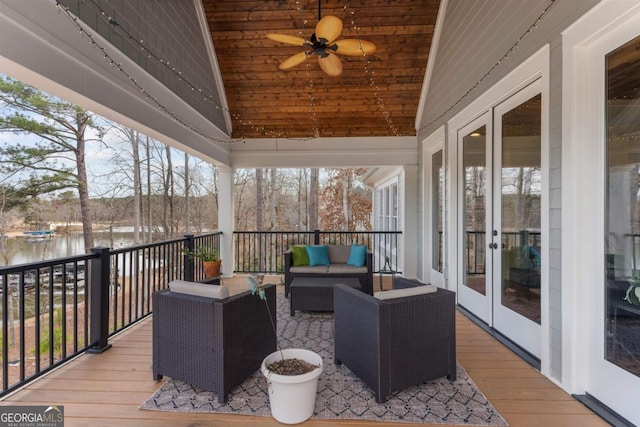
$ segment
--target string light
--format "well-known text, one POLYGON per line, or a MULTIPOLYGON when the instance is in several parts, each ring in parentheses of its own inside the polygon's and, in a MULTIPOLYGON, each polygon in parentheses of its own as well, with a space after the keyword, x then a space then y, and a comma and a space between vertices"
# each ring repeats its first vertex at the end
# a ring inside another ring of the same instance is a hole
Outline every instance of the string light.
POLYGON ((376 83, 374 77, 375 71, 370 69, 371 62, 369 58, 365 53, 364 47, 362 45, 362 40, 359 33, 359 29, 355 23, 355 12, 350 9, 350 0, 345 0, 344 10, 349 13, 352 27, 358 40, 364 61, 364 69, 369 81, 369 85, 373 90, 377 105, 387 123, 388 129, 396 136, 402 136, 395 125, 383 99, 382 99, 380 87, 376 83))
MULTIPOLYGON (((241 115, 218 103, 215 97, 193 83, 174 65, 167 59, 152 51, 145 43, 144 39, 135 37, 119 24, 116 18, 102 9, 96 0, 88 0, 84 3, 92 8, 98 17, 108 23, 111 28, 123 35, 123 39, 137 48, 145 58, 154 61, 174 75, 193 92, 198 91, 202 96, 202 100, 210 103, 217 109, 225 112, 242 125, 260 134, 274 138, 305 141, 319 137, 318 121, 315 109, 317 99, 314 93, 315 86, 312 76, 309 61, 305 61, 308 83, 307 89, 313 137, 309 138, 296 138, 288 136, 286 132, 278 133, 263 126, 259 126, 241 117, 241 115)), ((245 139, 233 139, 221 140, 205 134, 180 118, 154 97, 130 74, 123 68, 121 63, 117 62, 104 47, 98 44, 91 33, 80 22, 78 18, 71 13, 70 9, 59 4, 59 1, 55 1, 57 7, 63 10, 67 17, 72 21, 83 37, 87 37, 92 45, 99 50, 108 64, 113 66, 129 80, 133 86, 143 94, 150 103, 177 122, 190 130, 212 142, 231 144, 245 139)), ((371 61, 364 53, 359 33, 359 29, 355 23, 354 12, 350 10, 350 0, 345 0, 344 9, 349 12, 352 27, 360 44, 365 64, 364 68, 369 81, 369 85, 373 90, 377 105, 387 123, 389 130, 396 136, 401 136, 382 98, 380 88, 376 83, 374 77, 375 71, 370 68, 371 61)), ((302 18, 302 28, 299 32, 303 38, 308 21, 303 17, 304 9, 301 5, 300 0, 296 0, 295 4, 302 18)))
POLYGON ((104 59, 110 66, 114 66, 120 73, 126 77, 129 81, 138 91, 146 96, 146 100, 158 109, 178 123, 204 138, 212 142, 222 144, 229 144, 235 142, 232 140, 224 140, 212 137, 208 135, 181 119, 165 105, 158 101, 157 97, 151 96, 147 90, 139 84, 137 80, 123 68, 121 63, 116 61, 105 48, 96 42, 92 34, 85 29, 80 23, 79 19, 71 13, 68 7, 60 5, 56 0, 56 7, 62 10, 69 19, 76 27, 80 32, 82 37, 86 37, 90 40, 90 44, 101 52, 104 59))
MULTIPOLYGON (((306 60, 305 63, 305 68, 308 82, 307 89, 309 100, 309 108, 312 128, 312 132, 315 138, 320 138, 317 116, 315 109, 316 98, 314 94, 314 83, 311 72, 311 66, 310 61, 306 60)), ((304 17, 304 9, 300 4, 299 0, 295 2, 297 9, 301 16, 302 22, 302 27, 299 33, 302 38, 305 38, 306 26, 308 22, 304 17)))
MULTIPOLYGON (((273 132, 264 127, 260 127, 251 122, 244 119, 237 113, 233 112, 227 107, 220 105, 216 100, 215 96, 206 93, 202 88, 195 85, 185 77, 183 71, 172 65, 170 60, 163 58, 146 47, 144 40, 135 37, 117 23, 114 17, 110 15, 93 0, 88 0, 85 4, 92 8, 98 17, 103 19, 113 27, 115 31, 122 33, 124 40, 132 44, 148 59, 155 61, 161 66, 177 76, 178 81, 182 82, 193 92, 197 91, 203 95, 202 100, 213 104, 216 109, 224 111, 241 124, 256 132, 276 138, 296 140, 307 140, 313 138, 291 138, 284 134, 273 132)), ((103 46, 99 46, 97 42, 93 39, 93 35, 78 22, 78 18, 72 14, 69 8, 61 5, 56 0, 56 6, 64 11, 66 15, 75 25, 82 34, 90 39, 92 44, 98 48, 109 65, 116 65, 118 69, 141 93, 145 93, 148 101, 153 100, 156 107, 184 126, 213 142, 228 144, 232 144, 240 141, 244 142, 244 138, 223 140, 208 136, 179 118, 165 106, 159 103, 156 98, 150 97, 147 91, 118 63, 114 60, 103 46)))
POLYGON ((498 59, 483 76, 468 89, 464 93, 458 100, 449 107, 444 110, 444 112, 424 126, 417 130, 418 135, 423 131, 431 126, 436 122, 440 120, 453 110, 475 90, 483 81, 487 79, 498 66, 504 61, 508 60, 511 54, 513 54, 519 47, 522 41, 531 33, 537 29, 544 16, 551 8, 555 4, 555 0, 550 0, 550 2, 537 18, 506 52, 503 56, 498 59))

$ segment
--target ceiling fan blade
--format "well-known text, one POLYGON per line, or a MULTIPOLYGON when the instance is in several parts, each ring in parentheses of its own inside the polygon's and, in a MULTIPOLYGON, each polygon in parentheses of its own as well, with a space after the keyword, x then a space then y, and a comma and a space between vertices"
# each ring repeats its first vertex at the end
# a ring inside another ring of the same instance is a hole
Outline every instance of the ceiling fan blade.
POLYGON ((315 31, 316 38, 325 44, 329 44, 339 37, 342 31, 343 25, 342 20, 334 16, 328 15, 323 18, 316 24, 315 31))
POLYGON ((339 76, 342 72, 342 65, 340 60, 335 54, 328 52, 328 55, 324 57, 319 57, 318 61, 321 69, 329 76, 339 76))
POLYGON ((291 68, 303 62, 307 59, 307 53, 303 51, 288 58, 279 65, 279 69, 282 70, 286 70, 291 68))
POLYGON ((369 55, 373 54, 376 50, 376 45, 370 42, 364 40, 352 39, 342 39, 344 40, 339 40, 333 45, 329 47, 336 53, 348 56, 356 56, 369 55), (335 45, 338 49, 333 49, 335 45))
POLYGON ((300 46, 304 46, 306 41, 305 39, 295 36, 288 35, 282 34, 270 33, 266 35, 268 39, 279 42, 291 45, 300 46))

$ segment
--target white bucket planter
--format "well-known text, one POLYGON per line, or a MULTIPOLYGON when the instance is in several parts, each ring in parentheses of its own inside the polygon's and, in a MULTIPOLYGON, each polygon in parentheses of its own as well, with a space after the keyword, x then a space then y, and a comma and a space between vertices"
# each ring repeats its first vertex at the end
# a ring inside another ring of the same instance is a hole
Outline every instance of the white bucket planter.
POLYGON ((322 358, 314 352, 303 349, 283 349, 284 359, 293 358, 303 360, 319 367, 308 373, 301 375, 282 375, 271 372, 266 368, 272 363, 282 359, 281 351, 277 351, 271 354, 264 359, 261 366, 261 371, 267 381, 272 416, 278 421, 285 424, 297 424, 309 419, 313 414, 317 392, 318 378, 322 372, 323 366, 322 358))

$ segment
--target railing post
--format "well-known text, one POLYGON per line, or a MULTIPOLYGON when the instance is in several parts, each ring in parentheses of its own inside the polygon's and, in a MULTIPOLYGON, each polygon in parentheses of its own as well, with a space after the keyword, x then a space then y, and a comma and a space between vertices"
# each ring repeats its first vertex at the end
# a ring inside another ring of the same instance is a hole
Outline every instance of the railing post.
MULTIPOLYGON (((195 260, 191 257, 184 253, 184 280, 189 281, 194 281, 195 273, 195 260)), ((194 241, 194 234, 184 234, 185 242, 185 249, 190 252, 194 251, 195 246, 194 241)))
POLYGON ((109 327, 109 296, 110 262, 110 249, 106 247, 91 248, 91 252, 100 256, 91 260, 90 283, 90 342, 93 344, 88 348, 87 352, 92 353, 101 353, 109 349, 112 345, 108 343, 109 327))
POLYGON ((319 245, 320 243, 320 232, 317 228, 315 231, 314 229, 314 245, 319 245))

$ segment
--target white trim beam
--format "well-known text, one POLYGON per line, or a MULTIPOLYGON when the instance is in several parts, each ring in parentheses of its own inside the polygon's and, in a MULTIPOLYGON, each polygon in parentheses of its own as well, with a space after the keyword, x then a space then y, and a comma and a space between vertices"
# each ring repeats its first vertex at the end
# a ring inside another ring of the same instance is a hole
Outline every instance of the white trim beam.
POLYGON ((368 167, 402 165, 417 165, 418 159, 417 139, 413 136, 408 137, 370 137, 348 138, 321 138, 310 140, 265 139, 253 139, 241 144, 235 143, 232 148, 232 164, 234 168, 279 167, 368 167))

